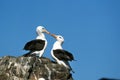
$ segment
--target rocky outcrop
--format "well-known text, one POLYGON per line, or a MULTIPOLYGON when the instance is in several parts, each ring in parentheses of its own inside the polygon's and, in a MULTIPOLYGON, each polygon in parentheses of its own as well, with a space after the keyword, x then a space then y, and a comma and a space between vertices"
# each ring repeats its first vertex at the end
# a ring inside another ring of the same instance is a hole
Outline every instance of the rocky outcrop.
POLYGON ((54 62, 47 58, 30 57, 18 57, 8 56, 4 56, 6 57, 2 57, 0 60, 0 80, 73 80, 72 76, 69 70, 65 68, 65 67, 54 62))
POLYGON ((120 80, 120 79, 116 79, 110 78, 102 78, 98 80, 120 80))

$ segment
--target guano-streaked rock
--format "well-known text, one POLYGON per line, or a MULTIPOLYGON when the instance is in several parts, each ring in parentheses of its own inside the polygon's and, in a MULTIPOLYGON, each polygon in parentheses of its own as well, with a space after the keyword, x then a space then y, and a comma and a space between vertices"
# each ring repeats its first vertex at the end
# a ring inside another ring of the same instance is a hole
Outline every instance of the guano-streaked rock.
POLYGON ((69 70, 65 68, 65 67, 58 64, 54 62, 47 58, 30 57, 24 57, 20 56, 22 57, 4 56, 6 57, 2 57, 0 60, 0 80, 73 80, 72 75, 69 70))

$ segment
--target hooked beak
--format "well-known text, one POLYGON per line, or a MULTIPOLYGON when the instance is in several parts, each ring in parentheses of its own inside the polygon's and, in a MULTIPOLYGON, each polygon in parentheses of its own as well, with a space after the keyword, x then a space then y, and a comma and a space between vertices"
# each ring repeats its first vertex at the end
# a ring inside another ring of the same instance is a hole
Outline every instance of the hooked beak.
POLYGON ((50 32, 45 29, 44 32, 48 34, 50 34, 50 32))

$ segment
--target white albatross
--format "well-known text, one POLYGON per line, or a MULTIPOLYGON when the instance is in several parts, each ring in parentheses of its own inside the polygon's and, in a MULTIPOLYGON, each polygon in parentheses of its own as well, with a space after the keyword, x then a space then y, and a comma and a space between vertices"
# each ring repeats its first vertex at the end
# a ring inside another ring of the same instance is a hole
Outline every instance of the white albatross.
POLYGON ((47 41, 45 37, 44 33, 51 34, 42 26, 38 26, 36 29, 37 35, 38 35, 35 40, 32 40, 26 43, 23 49, 26 50, 30 51, 22 56, 26 56, 25 57, 32 55, 36 55, 36 54, 40 56, 38 57, 42 57, 43 54, 45 50, 47 45, 47 41))
POLYGON ((52 58, 53 57, 56 61, 57 63, 64 66, 68 69, 74 72, 71 67, 69 63, 69 61, 75 60, 74 59, 74 58, 72 54, 73 53, 71 53, 67 51, 62 48, 62 45, 64 41, 64 38, 60 35, 51 34, 51 36, 53 36, 56 40, 56 41, 53 45, 53 47, 51 51, 52 58))

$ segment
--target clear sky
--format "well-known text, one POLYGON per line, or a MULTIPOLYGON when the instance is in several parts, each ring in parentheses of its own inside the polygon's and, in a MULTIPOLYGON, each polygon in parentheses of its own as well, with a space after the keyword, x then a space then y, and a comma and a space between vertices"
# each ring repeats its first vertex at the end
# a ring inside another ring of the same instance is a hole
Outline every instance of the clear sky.
MULTIPOLYGON (((73 53, 74 56, 77 61, 70 62, 72 67, 75 72, 73 76, 75 80, 97 80, 102 77, 116 78, 120 78, 120 0, 0 0, 0 46, 0 56, 4 56, 8 55, 15 56, 20 56, 27 52, 23 50, 22 50, 26 42, 36 38, 36 33, 35 31, 37 26, 40 25, 44 26, 46 29, 52 33, 58 34, 62 35, 65 39, 63 46, 64 49, 69 51, 73 53)), ((55 41, 56 40, 46 34, 46 37, 48 41, 48 45, 46 50, 44 56, 49 58, 52 59, 50 53, 52 46, 55 41)))

